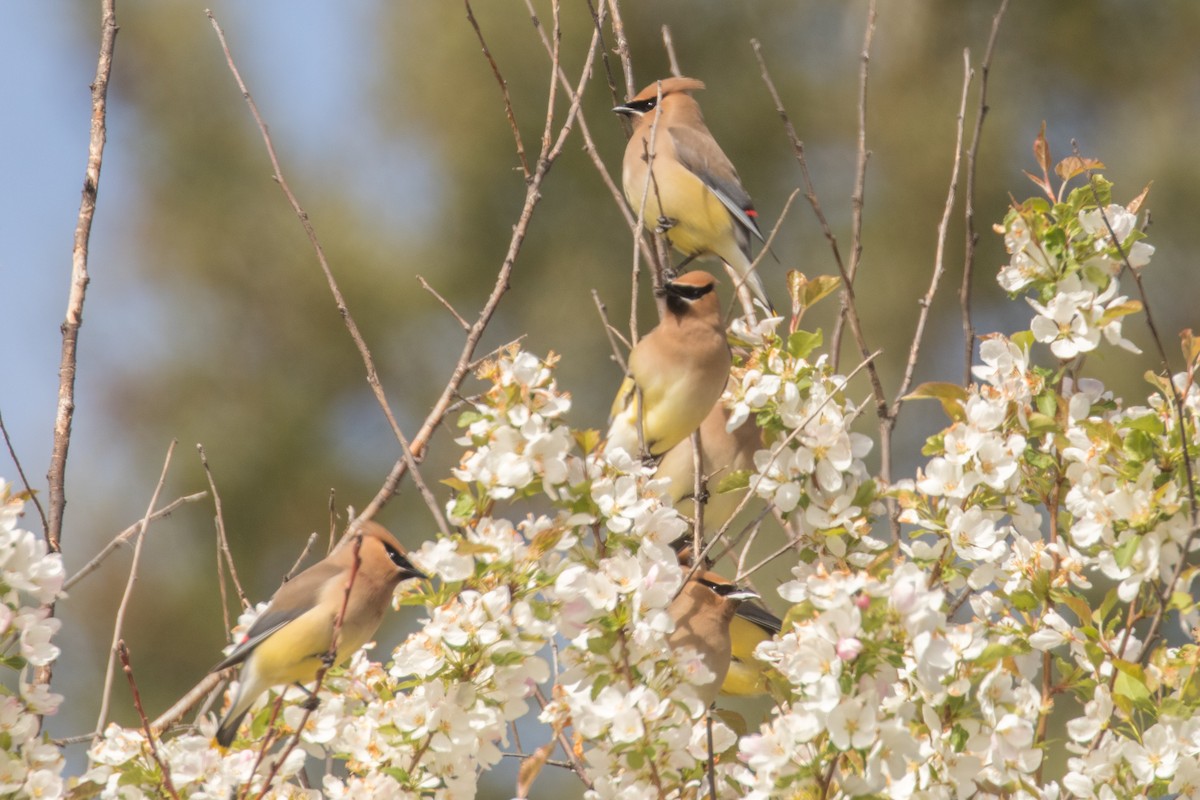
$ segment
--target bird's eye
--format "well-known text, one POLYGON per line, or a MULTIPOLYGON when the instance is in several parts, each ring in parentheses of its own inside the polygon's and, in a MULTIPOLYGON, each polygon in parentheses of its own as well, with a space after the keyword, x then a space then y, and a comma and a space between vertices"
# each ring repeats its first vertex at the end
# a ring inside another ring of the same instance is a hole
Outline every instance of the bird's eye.
POLYGON ((390 559, 397 567, 408 568, 408 562, 404 555, 400 553, 397 549, 390 545, 385 543, 384 545, 390 559))
POLYGON ((694 301, 713 291, 715 287, 713 283, 709 283, 699 286, 695 286, 670 282, 664 286, 665 293, 671 295, 688 300, 694 301))

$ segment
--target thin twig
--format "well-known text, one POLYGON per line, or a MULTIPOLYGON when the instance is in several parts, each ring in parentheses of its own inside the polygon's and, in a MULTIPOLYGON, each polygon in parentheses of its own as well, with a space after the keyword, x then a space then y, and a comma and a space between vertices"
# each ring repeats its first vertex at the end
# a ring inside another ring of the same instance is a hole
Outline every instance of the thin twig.
MULTIPOLYGON (((804 154, 803 146, 788 116, 766 66, 758 40, 752 40, 762 77, 774 102, 792 147, 804 180, 806 195, 831 246, 833 256, 843 283, 843 289, 849 299, 848 318, 862 357, 861 361, 866 364, 881 428, 881 462, 885 465, 890 464, 890 436, 884 436, 883 423, 888 413, 888 404, 873 358, 867 358, 868 350, 860 329, 853 286, 848 279, 849 272, 841 257, 838 245, 818 200, 804 154)), ((881 471, 881 479, 890 480, 890 467, 881 471)), ((830 349, 835 354, 837 349, 830 349)))
POLYGON ((329 517, 329 532, 326 556, 330 554, 334 548, 337 540, 338 519, 336 509, 336 490, 332 486, 330 489, 328 505, 329 517))
MULTIPOLYGON (((106 136, 107 93, 118 29, 115 12, 115 0, 101 0, 101 40, 96 72, 91 88, 91 120, 87 162, 72 254, 71 282, 65 319, 61 328, 63 341, 59 373, 59 386, 51 458, 47 476, 49 491, 49 510, 46 537, 51 552, 61 552, 62 521, 65 508, 65 473, 75 405, 74 391, 77 361, 77 348, 88 281, 88 255, 91 229, 95 211, 106 136)), ((49 683, 48 671, 44 682, 49 683)))
MULTIPOLYGON (((610 96, 614 105, 619 104, 621 97, 612 68, 607 46, 603 37, 603 21, 606 14, 606 7, 602 0, 598 10, 593 0, 586 0, 591 15, 598 35, 600 39, 600 56, 606 75, 610 96)), ((626 133, 628 137, 629 130, 627 128, 626 133)))
POLYGON ((530 168, 527 161, 523 144, 515 117, 507 82, 502 75, 497 64, 488 47, 478 24, 474 16, 469 0, 464 0, 467 17, 475 31, 482 50, 490 65, 501 90, 507 118, 513 133, 518 157, 521 163, 524 179, 528 182, 531 176, 530 168))
POLYGON ((223 557, 243 610, 252 606, 240 582, 235 564, 230 550, 224 522, 222 502, 202 444, 198 443, 196 447, 214 502, 215 517, 214 521, 218 551, 217 571, 226 631, 230 628, 226 605, 224 574, 221 562, 223 557))
MULTIPOLYGON (((62 587, 65 592, 85 577, 100 567, 104 560, 122 545, 126 544, 130 538, 138 532, 143 522, 139 520, 118 534, 95 556, 86 564, 75 573, 65 580, 62 587)), ((196 502, 203 499, 207 496, 207 492, 200 492, 177 498, 170 503, 155 511, 146 520, 152 522, 168 516, 185 503, 196 502)))
POLYGON ((22 482, 25 492, 34 505, 41 519, 44 536, 49 529, 46 514, 36 492, 32 489, 4 422, 2 414, 0 414, 0 432, 3 436, 8 452, 22 482))
POLYGON ((833 257, 840 273, 845 273, 845 267, 836 238, 819 202, 804 153, 803 143, 800 139, 783 105, 779 94, 770 75, 761 52, 761 46, 757 39, 752 39, 751 44, 760 67, 761 76, 774 102, 776 111, 780 118, 800 168, 805 185, 806 197, 812 208, 824 235, 831 247, 833 257))
POLYGON ((667 54, 671 73, 675 77, 683 77, 676 54, 670 29, 668 25, 664 24, 661 29, 661 33, 665 50, 667 54))
POLYGON ((116 613, 102 694, 101 707, 95 729, 99 737, 106 724, 115 669, 115 659, 122 636, 123 625, 137 575, 142 548, 149 523, 160 494, 164 485, 176 442, 172 440, 168 448, 160 476, 144 515, 138 526, 137 536, 132 560, 126 585, 116 613))
POLYGON ((866 147, 866 123, 867 93, 871 50, 877 14, 875 0, 870 0, 860 59, 856 169, 852 203, 850 258, 844 277, 845 287, 842 294, 842 308, 833 331, 830 348, 835 371, 840 363, 840 346, 843 329, 849 315, 853 296, 850 289, 856 277, 862 254, 862 232, 866 169, 870 154, 866 147))
POLYGON ((733 296, 726 314, 726 320, 730 319, 737 304, 737 299, 749 278, 756 272, 759 264, 770 251, 771 245, 780 231, 794 201, 801 191, 797 188, 792 191, 785 203, 783 209, 767 237, 758 255, 752 262, 750 267, 744 275, 738 275, 731 270, 731 275, 733 279, 733 296))
POLYGON ((413 480, 440 530, 445 535, 449 536, 449 527, 439 504, 419 473, 416 456, 394 416, 379 379, 371 353, 350 311, 329 265, 310 219, 299 203, 283 175, 267 126, 237 68, 221 27, 210 10, 205 11, 217 35, 228 66, 249 108, 263 139, 276 180, 301 224, 313 249, 342 319, 358 350, 366 371, 367 381, 390 426, 403 452, 403 458, 413 476, 413 480))
POLYGON ((610 324, 607 314, 607 307, 600 298, 599 293, 593 288, 591 293, 612 351, 613 359, 620 367, 623 374, 628 371, 626 360, 618 344, 618 339, 627 351, 633 349, 626 338, 610 324))
POLYGON ((165 712, 155 719, 151 725, 152 730, 159 735, 174 724, 211 692, 229 675, 233 673, 233 668, 224 671, 209 673, 165 712))
POLYGON ((285 575, 282 582, 286 583, 292 579, 308 556, 319 535, 314 531, 309 536, 303 549, 291 568, 285 575))
MULTIPOLYGON (((651 124, 648 140, 642 141, 645 150, 643 157, 647 164, 646 174, 632 232, 634 241, 631 275, 630 340, 635 346, 639 340, 638 325, 638 303, 641 247, 645 234, 645 212, 652 185, 661 214, 662 205, 654 169, 655 154, 658 127, 663 115, 656 114, 651 124)), ((668 261, 658 259, 654 265, 652 280, 655 298, 659 297, 663 277, 662 268, 668 261)), ((662 104, 662 81, 656 81, 656 108, 662 104)), ((665 236, 655 236, 656 243, 661 243, 665 236)), ((661 303, 660 305, 660 319, 663 315, 661 303)))
POLYGON ((151 757, 157 765, 162 777, 163 786, 170 796, 179 800, 179 796, 173 784, 168 767, 159 754, 156 738, 145 713, 138 688, 133 673, 129 656, 129 652, 124 640, 119 640, 117 646, 118 654, 132 693, 134 705, 147 738, 147 742, 151 757))
POLYGON ((934 266, 928 290, 920 301, 921 309, 901 384, 893 400, 889 415, 889 425, 894 427, 904 398, 912 382, 927 322, 937 290, 944 272, 944 253, 950 219, 955 201, 960 169, 962 151, 966 102, 973 73, 970 66, 970 53, 968 49, 963 50, 963 66, 964 72, 960 105, 956 120, 956 139, 951 177, 942 217, 937 228, 937 241, 934 266))
POLYGON ((431 294, 453 315, 455 319, 465 331, 470 331, 470 325, 466 321, 441 294, 440 294, 421 276, 417 274, 416 278, 423 288, 431 294))
POLYGON ((627 97, 633 97, 636 91, 636 84, 634 79, 628 40, 627 40, 619 7, 619 0, 607 0, 608 6, 615 38, 618 56, 621 62, 625 80, 627 97))
MULTIPOLYGON (((632 230, 636 230, 635 216, 621 189, 610 174, 607 166, 599 153, 591 134, 582 107, 577 114, 577 125, 584 142, 584 149, 604 184, 613 198, 628 227, 632 230)), ((553 56, 552 46, 540 25, 536 25, 536 14, 531 0, 524 0, 548 55, 553 56)), ((576 102, 574 90, 565 71, 560 66, 558 73, 560 85, 571 102, 576 102)), ((660 268, 657 254, 643 238, 640 241, 643 258, 660 268)), ((601 6, 596 23, 601 45, 603 45, 601 26, 605 17, 605 6, 601 6)), ((614 103, 620 102, 616 95, 614 86, 613 93, 614 103)), ((625 123, 625 116, 617 115, 618 119, 625 123)), ((631 131, 628 127, 626 130, 627 138, 631 131)))
POLYGON ((977 161, 984 121, 989 109, 987 102, 988 81, 992 58, 1001 22, 1006 12, 1009 0, 1001 0, 1000 6, 994 17, 984 57, 980 67, 980 86, 979 103, 971 145, 966 160, 964 211, 965 227, 965 245, 963 275, 959 294, 964 338, 964 359, 963 386, 971 383, 971 369, 974 351, 975 335, 971 311, 971 289, 976 246, 979 238, 975 228, 975 185, 977 161))
MULTIPOLYGON (((703 552, 694 554, 694 566, 685 579, 684 584, 699 571, 699 567, 718 543, 725 538, 735 519, 749 503, 755 494, 748 490, 724 524, 705 545, 703 552)), ((756 471, 764 474, 774 463, 785 448, 798 438, 829 402, 835 397, 835 393, 831 393, 783 439, 777 442, 771 450, 770 456, 766 463, 756 471)), ((844 379, 847 383, 859 372, 868 366, 882 351, 878 349, 857 365, 844 379)))
MULTIPOLYGON (((527 232, 534 210, 541 199, 541 188, 549 169, 561 153, 577 118, 582 89, 590 77, 597 50, 598 34, 594 35, 565 119, 555 140, 550 139, 553 110, 553 101, 548 106, 546 126, 533 176, 526 189, 526 197, 492 291, 467 335, 461 353, 443 390, 412 441, 413 453, 422 453, 435 431, 441 424, 467 375, 474 352, 501 299, 508 290, 511 273, 527 232)), ((395 464, 378 492, 358 518, 370 520, 395 492, 408 469, 408 460, 400 460, 395 464)), ((558 50, 553 48, 551 82, 551 102, 554 97, 553 85, 559 70, 558 50)))

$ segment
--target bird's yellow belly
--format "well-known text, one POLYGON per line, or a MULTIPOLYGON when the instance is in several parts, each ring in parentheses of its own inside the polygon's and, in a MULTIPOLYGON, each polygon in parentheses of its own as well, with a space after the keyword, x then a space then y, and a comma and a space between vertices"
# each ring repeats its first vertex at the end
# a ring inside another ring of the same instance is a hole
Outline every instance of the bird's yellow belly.
MULTIPOLYGON (((330 646, 333 626, 327 616, 309 613, 293 621, 265 640, 255 651, 254 658, 262 680, 269 685, 296 683, 304 684, 315 680, 330 646)), ((359 649, 373 631, 364 632, 347 626, 341 632, 337 660, 341 661, 359 649)))
POLYGON ((646 196, 645 225, 648 230, 656 230, 660 225, 660 218, 667 221, 666 237, 673 247, 688 256, 721 255, 727 239, 732 242, 733 221, 727 209, 705 184, 686 170, 670 170, 661 168, 655 170, 656 181, 652 182, 646 196))

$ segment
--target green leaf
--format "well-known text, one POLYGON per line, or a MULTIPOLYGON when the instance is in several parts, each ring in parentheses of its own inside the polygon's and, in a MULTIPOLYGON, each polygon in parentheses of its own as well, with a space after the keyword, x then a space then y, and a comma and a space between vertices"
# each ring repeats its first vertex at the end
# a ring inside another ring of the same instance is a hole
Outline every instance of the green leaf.
POLYGON ((1126 698, 1136 704, 1142 704, 1149 701, 1151 694, 1145 682, 1144 674, 1139 666, 1131 665, 1135 670, 1124 669, 1120 664, 1130 664, 1119 659, 1113 659, 1112 663, 1119 669, 1113 688, 1114 695, 1126 698))
POLYGON ((1129 566, 1136 551, 1138 546, 1140 537, 1136 536, 1131 536, 1118 547, 1117 547, 1114 553, 1114 558, 1118 566, 1123 569, 1129 566))
POLYGON ((1141 302, 1136 300, 1130 300, 1118 305, 1107 308, 1097 325, 1101 327, 1121 317, 1140 312, 1143 307, 1141 302))
POLYGON ((976 664, 981 667, 988 667, 1003 659, 1024 654, 1030 650, 1026 645, 993 643, 986 646, 975 660, 976 664))
POLYGON ((452 516, 458 519, 469 519, 475 516, 476 504, 475 498, 470 494, 465 492, 458 495, 455 499, 452 512, 452 516))
POLYGON ((1148 433, 1138 430, 1131 430, 1124 440, 1124 450, 1131 456, 1141 461, 1148 461, 1154 459, 1155 447, 1155 439, 1148 433))
POLYGON ((1039 603, 1038 597, 1033 593, 1029 591, 1018 591, 1009 596, 1017 610, 1022 611, 1030 611, 1038 607, 1039 603))
POLYGON ((812 351, 821 346, 823 339, 822 331, 818 329, 813 332, 799 330, 789 335, 787 348, 789 353, 794 357, 800 359, 806 358, 812 351))
POLYGON ((750 470, 736 470, 730 472, 718 481, 715 488, 712 490, 714 494, 723 494, 748 488, 750 476, 754 473, 750 470))
POLYGON ((1036 405, 1039 412, 1048 417, 1052 418, 1056 416, 1057 404, 1057 396, 1052 392, 1044 392, 1036 398, 1036 405))
POLYGON ((968 396, 966 389, 962 385, 946 382, 928 382, 920 384, 903 399, 935 399, 939 401, 948 417, 955 421, 962 421, 966 420, 965 405, 968 396))

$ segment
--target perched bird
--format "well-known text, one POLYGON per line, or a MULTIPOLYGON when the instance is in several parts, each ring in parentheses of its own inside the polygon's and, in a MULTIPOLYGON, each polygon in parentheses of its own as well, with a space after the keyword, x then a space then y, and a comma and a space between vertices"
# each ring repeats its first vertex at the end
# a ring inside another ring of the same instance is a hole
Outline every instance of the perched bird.
MULTIPOLYGON (((755 452, 763 447, 762 433, 752 417, 732 432, 726 431, 730 411, 718 400, 700 426, 701 471, 708 481, 708 496, 703 508, 703 520, 705 533, 718 531, 733 515, 747 489, 715 492, 716 484, 733 473, 746 470, 753 471, 755 467, 753 459, 755 452)), ((671 482, 668 492, 676 508, 687 517, 694 514, 695 479, 693 450, 689 436, 665 454, 656 471, 656 478, 669 478, 671 482)))
POLYGON ((630 353, 627 376, 616 396, 611 410, 608 443, 610 447, 620 446, 632 454, 662 455, 697 429, 719 397, 727 381, 731 364, 731 355, 721 318, 714 278, 705 271, 692 271, 666 283, 662 290, 668 310, 660 324, 639 341, 630 353))
POLYGON ((693 576, 669 605, 667 610, 676 627, 667 639, 671 648, 690 647, 695 649, 708 669, 714 673, 714 678, 708 683, 697 687, 697 693, 706 705, 712 704, 730 668, 731 656, 731 640, 730 627, 736 611, 743 600, 759 597, 753 591, 742 589, 712 573, 701 572, 693 576))
MULTIPOLYGON (((719 685, 719 693, 734 696, 750 696, 766 694, 767 686, 764 671, 765 665, 754 656, 754 651, 758 644, 780 634, 783 622, 763 606, 751 601, 737 603, 728 627, 731 656, 727 671, 719 685)), ((685 537, 676 541, 673 545, 677 551, 681 566, 690 569, 694 563, 691 538, 685 537)), ((712 584, 735 589, 735 585, 714 573, 701 573, 712 584)), ((758 595, 751 593, 754 598, 760 599, 758 595)))
POLYGON ((216 734, 217 743, 226 748, 232 743, 241 721, 259 695, 274 685, 314 681, 329 652, 338 616, 346 608, 339 633, 335 663, 351 656, 375 633, 390 602, 396 585, 407 578, 428 578, 409 562, 400 543, 383 526, 370 521, 363 523, 353 535, 345 537, 327 558, 312 566, 281 586, 234 651, 211 670, 216 672, 244 662, 239 678, 240 687, 216 734), (361 541, 355 568, 356 539, 361 541), (348 601, 345 592, 353 574, 348 601))
POLYGON ((689 93, 706 88, 704 83, 693 78, 671 77, 652 84, 613 112, 634 117, 634 131, 625 151, 622 173, 624 193, 636 214, 645 198, 644 217, 646 228, 663 230, 673 246, 687 257, 685 264, 695 257, 712 256, 724 261, 766 307, 772 308, 760 278, 751 268, 751 236, 764 240, 751 199, 742 185, 736 170, 707 128, 699 106, 689 93), (647 160, 653 154, 653 179, 647 160), (654 141, 650 142, 652 128, 655 132, 654 141))

